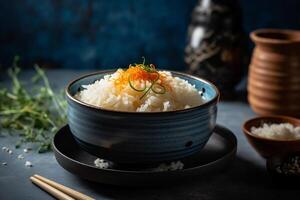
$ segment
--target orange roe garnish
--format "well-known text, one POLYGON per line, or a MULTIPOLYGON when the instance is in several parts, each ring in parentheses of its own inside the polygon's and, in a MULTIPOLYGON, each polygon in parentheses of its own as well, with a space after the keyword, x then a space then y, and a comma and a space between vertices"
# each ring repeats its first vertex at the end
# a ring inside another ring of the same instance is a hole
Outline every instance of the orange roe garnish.
POLYGON ((164 82, 165 76, 161 76, 153 64, 147 65, 143 64, 129 65, 129 68, 126 70, 121 72, 120 76, 115 80, 115 84, 116 88, 120 91, 129 84, 132 89, 138 92, 144 92, 144 95, 141 96, 142 99, 150 89, 151 90, 155 93, 160 94, 164 94, 166 90, 164 86, 164 82), (137 88, 132 84, 135 82, 140 82, 138 83, 146 82, 146 81, 150 82, 151 86, 147 88, 137 88), (154 89, 159 87, 159 90, 154 89))

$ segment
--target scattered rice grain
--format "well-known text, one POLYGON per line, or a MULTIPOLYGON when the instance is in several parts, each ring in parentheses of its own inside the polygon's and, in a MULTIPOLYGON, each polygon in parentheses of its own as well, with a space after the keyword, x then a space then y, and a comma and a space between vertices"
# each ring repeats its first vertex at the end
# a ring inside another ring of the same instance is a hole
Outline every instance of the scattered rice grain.
POLYGON ((22 160, 20 159, 24 159, 24 156, 21 154, 17 156, 17 159, 22 160))
POLYGON ((31 162, 30 161, 26 161, 25 164, 26 167, 32 167, 33 166, 31 162))
POLYGON ((24 154, 25 153, 28 153, 30 150, 30 148, 27 148, 23 149, 24 154))
POLYGON ((103 159, 97 158, 94 162, 95 166, 102 169, 107 169, 111 167, 109 162, 103 159))

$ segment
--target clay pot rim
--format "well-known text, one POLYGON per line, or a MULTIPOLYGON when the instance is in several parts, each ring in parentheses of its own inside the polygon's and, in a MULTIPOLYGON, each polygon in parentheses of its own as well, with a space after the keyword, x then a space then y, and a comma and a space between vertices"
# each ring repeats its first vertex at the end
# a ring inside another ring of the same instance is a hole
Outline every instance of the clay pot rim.
POLYGON ((292 140, 274 139, 264 137, 253 134, 250 129, 253 125, 254 123, 255 125, 257 121, 264 121, 262 120, 269 121, 275 120, 282 121, 282 123, 290 123, 294 125, 294 126, 298 126, 296 124, 300 123, 300 119, 293 117, 281 115, 262 115, 264 116, 256 117, 255 117, 244 122, 243 126, 242 127, 244 134, 250 136, 248 137, 256 138, 257 140, 273 142, 295 143, 300 143, 300 139, 292 140))
POLYGON ((296 30, 288 29, 275 29, 268 28, 264 29, 258 29, 250 33, 250 37, 254 42, 272 44, 289 44, 300 43, 300 31, 296 30), (270 34, 270 35, 274 34, 274 37, 261 36, 265 34, 266 35, 270 34), (277 36, 279 38, 276 38, 276 34, 277 36))

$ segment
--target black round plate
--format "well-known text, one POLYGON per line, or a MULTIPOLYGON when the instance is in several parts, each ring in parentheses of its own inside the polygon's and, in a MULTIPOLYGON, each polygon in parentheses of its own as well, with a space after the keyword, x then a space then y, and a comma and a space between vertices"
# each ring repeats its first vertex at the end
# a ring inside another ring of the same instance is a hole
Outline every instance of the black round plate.
POLYGON ((214 174, 227 166, 232 162, 235 157, 237 146, 237 140, 233 133, 229 130, 221 126, 217 125, 211 137, 203 150, 191 157, 180 160, 184 163, 184 169, 175 171, 165 171, 161 172, 146 170, 131 170, 127 168, 105 169, 101 169, 94 166, 94 160, 98 158, 86 152, 80 148, 74 139, 67 125, 58 131, 53 140, 53 148, 56 159, 60 165, 68 171, 85 179, 106 184, 129 186, 138 186, 157 185, 169 183, 184 179, 193 179, 195 176, 204 177, 214 174))

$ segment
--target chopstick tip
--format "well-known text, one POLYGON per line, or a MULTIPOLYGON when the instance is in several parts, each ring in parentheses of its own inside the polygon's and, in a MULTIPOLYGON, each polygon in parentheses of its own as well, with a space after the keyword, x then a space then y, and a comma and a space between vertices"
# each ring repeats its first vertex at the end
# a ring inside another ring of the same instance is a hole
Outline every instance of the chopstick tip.
POLYGON ((32 176, 29 178, 32 182, 36 180, 37 179, 33 176, 32 176))

